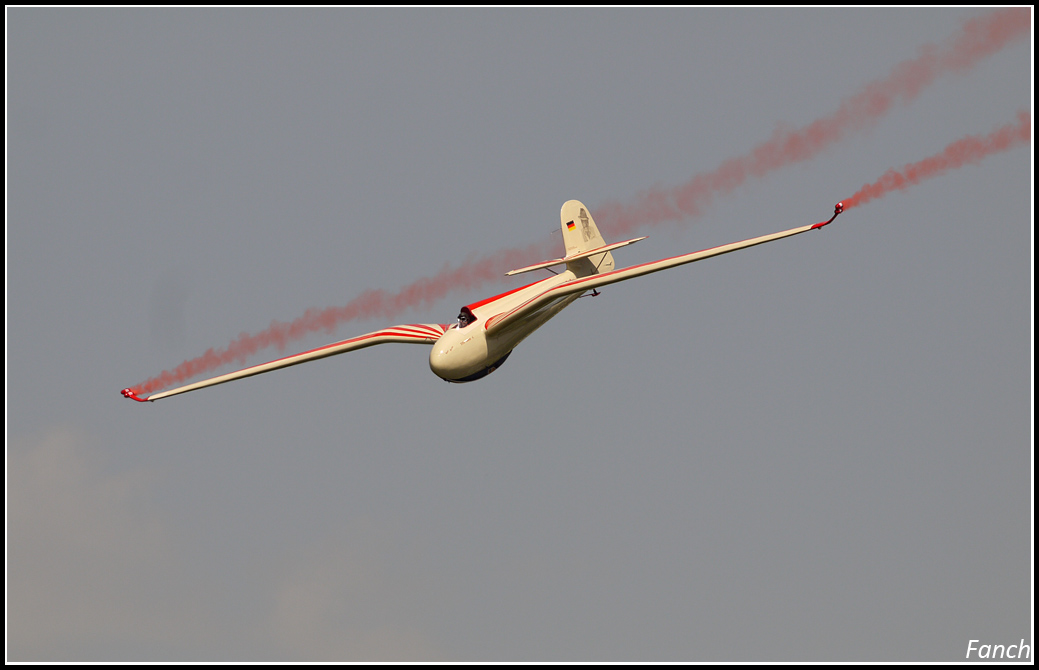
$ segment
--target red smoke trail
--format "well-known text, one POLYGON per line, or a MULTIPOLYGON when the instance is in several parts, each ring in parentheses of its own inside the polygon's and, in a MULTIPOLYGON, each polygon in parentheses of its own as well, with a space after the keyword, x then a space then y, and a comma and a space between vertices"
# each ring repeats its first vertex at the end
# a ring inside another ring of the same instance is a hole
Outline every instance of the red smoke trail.
POLYGON ((986 57, 998 52, 1013 41, 1028 37, 1031 31, 1031 13, 1029 8, 1009 8, 995 11, 965 22, 960 32, 938 45, 925 45, 917 58, 897 64, 886 78, 874 81, 843 102, 837 111, 797 130, 777 130, 771 139, 756 146, 748 154, 728 160, 712 171, 699 174, 684 184, 669 188, 657 188, 640 193, 635 202, 628 204, 610 203, 592 213, 599 227, 608 237, 621 237, 639 227, 681 220, 698 215, 718 196, 728 194, 752 176, 761 177, 780 168, 808 160, 851 133, 871 127, 897 103, 908 104, 941 75, 949 73, 965 73, 986 57))
POLYGON ((918 183, 969 163, 977 163, 991 154, 1005 151, 1023 143, 1028 143, 1031 138, 1030 113, 1022 111, 1018 115, 1018 123, 1007 124, 984 136, 968 136, 949 145, 940 153, 917 162, 906 165, 901 171, 889 170, 876 182, 865 185, 851 197, 842 201, 846 210, 884 196, 894 190, 903 190, 918 183))
MULTIPOLYGON (((620 237, 636 228, 695 217, 717 197, 727 194, 745 182, 749 176, 761 177, 784 166, 808 160, 847 135, 870 127, 889 111, 897 100, 906 105, 942 74, 967 72, 983 59, 1031 33, 1031 16, 1028 7, 998 10, 966 22, 959 33, 939 45, 926 45, 917 58, 895 65, 888 77, 871 83, 845 101, 836 112, 796 131, 777 131, 771 139, 755 147, 749 154, 728 160, 711 172, 701 173, 683 185, 640 193, 633 204, 608 204, 592 212, 599 228, 608 237, 620 237)), ((143 396, 236 361, 242 363, 254 353, 275 346, 282 350, 287 343, 319 330, 332 332, 338 324, 357 319, 374 317, 393 318, 410 308, 433 303, 456 289, 470 289, 503 279, 504 271, 555 256, 558 249, 549 240, 522 248, 505 249, 454 268, 449 267, 429 278, 420 279, 393 294, 380 290, 367 291, 342 307, 309 310, 290 323, 274 321, 268 329, 253 335, 243 333, 223 350, 212 350, 131 388, 136 393, 143 396)))

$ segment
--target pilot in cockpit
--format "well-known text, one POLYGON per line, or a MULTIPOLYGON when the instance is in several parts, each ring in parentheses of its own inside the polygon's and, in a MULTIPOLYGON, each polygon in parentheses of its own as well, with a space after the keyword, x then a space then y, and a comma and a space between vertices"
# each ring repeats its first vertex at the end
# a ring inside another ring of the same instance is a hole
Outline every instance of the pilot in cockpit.
POLYGON ((464 328, 475 321, 476 319, 475 315, 467 307, 463 307, 460 312, 457 319, 457 327, 460 329, 464 328))

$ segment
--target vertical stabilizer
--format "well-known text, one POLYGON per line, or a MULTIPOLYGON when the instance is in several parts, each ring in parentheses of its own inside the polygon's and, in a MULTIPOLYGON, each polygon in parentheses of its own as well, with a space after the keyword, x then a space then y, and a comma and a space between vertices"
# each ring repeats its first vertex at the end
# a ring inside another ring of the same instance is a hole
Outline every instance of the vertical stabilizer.
MULTIPOLYGON (((601 247, 606 244, 598 230, 586 206, 578 200, 570 200, 561 207, 561 226, 565 249, 565 255, 569 256, 601 247)), ((567 269, 579 277, 610 271, 614 269, 614 262, 611 252, 606 252, 567 262, 567 269)))

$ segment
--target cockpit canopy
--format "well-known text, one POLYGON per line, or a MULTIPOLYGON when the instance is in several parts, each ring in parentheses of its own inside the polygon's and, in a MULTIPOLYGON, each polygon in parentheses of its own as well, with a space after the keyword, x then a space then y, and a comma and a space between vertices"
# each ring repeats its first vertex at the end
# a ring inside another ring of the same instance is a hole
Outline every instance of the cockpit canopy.
POLYGON ((463 306, 457 318, 457 327, 460 329, 464 328, 477 320, 473 313, 467 306, 463 306))

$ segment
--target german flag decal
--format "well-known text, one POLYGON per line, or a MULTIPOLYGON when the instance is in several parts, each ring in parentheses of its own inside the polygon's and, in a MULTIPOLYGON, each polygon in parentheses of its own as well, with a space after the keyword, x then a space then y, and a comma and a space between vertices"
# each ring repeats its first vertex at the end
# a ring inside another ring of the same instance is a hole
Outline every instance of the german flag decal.
POLYGON ((570 221, 566 223, 567 229, 568 230, 573 230, 575 229, 575 225, 574 221, 570 221))

